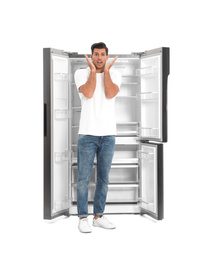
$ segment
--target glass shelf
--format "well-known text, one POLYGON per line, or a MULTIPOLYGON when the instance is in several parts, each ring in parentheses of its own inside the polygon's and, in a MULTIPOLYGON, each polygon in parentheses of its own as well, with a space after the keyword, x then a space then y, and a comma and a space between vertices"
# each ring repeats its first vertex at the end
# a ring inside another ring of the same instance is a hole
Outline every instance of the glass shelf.
POLYGON ((72 107, 72 110, 76 110, 74 111, 79 112, 81 111, 81 107, 72 107))
POLYGON ((139 133, 136 131, 117 131, 117 135, 120 136, 135 136, 139 133))
POLYGON ((124 126, 129 125, 138 125, 138 122, 116 122, 116 126, 117 125, 123 126, 122 125, 124 126))
POLYGON ((132 99, 136 99, 138 97, 136 96, 131 96, 119 95, 119 94, 115 97, 118 98, 123 98, 132 99))
POLYGON ((138 158, 126 158, 122 159, 118 158, 119 159, 114 159, 112 160, 112 164, 138 164, 138 158))

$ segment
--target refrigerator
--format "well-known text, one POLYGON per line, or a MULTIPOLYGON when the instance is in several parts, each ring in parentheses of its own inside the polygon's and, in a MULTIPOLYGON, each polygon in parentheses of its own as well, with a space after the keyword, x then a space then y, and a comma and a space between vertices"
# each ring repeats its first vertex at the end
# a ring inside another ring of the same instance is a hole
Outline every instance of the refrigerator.
MULTIPOLYGON (((112 68, 120 71, 122 75, 122 80, 119 93, 116 97, 115 108, 117 132, 115 150, 110 172, 107 198, 104 214, 146 214, 158 220, 162 220, 164 215, 163 170, 163 143, 167 141, 167 83, 169 72, 169 48, 162 47, 142 52, 135 52, 119 55, 112 68)), ((81 108, 81 104, 74 79, 75 70, 87 68, 88 66, 85 56, 76 52, 71 52, 50 48, 43 48, 43 81, 44 141, 44 189, 43 194, 44 198, 43 209, 44 219, 52 219, 64 215, 77 215, 77 178, 78 174, 77 161, 77 141, 81 108)), ((96 158, 95 159, 89 184, 88 203, 88 213, 93 215, 93 200, 97 176, 96 158)), ((118 55, 109 55, 109 61, 118 55)))

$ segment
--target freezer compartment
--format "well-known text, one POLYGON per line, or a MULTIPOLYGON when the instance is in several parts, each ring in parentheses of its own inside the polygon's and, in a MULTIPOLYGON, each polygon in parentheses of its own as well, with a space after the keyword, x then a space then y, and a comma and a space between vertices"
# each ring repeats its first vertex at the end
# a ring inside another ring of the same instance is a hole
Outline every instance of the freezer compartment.
MULTIPOLYGON (((138 185, 136 184, 121 185, 109 184, 108 186, 108 190, 106 203, 126 203, 135 202, 135 204, 138 200, 138 185)), ((92 202, 94 201, 95 189, 95 184, 89 184, 88 195, 88 202, 92 202)), ((77 185, 73 185, 72 188, 72 200, 73 202, 77 202, 77 185)))

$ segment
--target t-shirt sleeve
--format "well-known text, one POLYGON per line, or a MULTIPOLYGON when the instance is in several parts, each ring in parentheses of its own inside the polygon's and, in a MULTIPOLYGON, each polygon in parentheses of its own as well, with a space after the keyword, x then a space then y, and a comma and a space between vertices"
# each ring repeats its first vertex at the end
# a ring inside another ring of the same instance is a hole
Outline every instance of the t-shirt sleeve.
POLYGON ((122 77, 122 76, 120 72, 116 70, 112 70, 111 72, 111 76, 112 82, 118 86, 120 90, 121 83, 122 77))
POLYGON ((74 75, 74 77, 77 89, 78 90, 80 86, 84 85, 87 81, 89 76, 89 73, 87 69, 80 69, 76 71, 74 75))

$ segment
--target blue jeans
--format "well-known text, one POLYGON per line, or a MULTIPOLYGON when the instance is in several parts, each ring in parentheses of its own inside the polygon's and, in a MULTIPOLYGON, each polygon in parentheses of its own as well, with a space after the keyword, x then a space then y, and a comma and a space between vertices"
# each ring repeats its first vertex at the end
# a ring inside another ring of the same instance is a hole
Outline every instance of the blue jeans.
POLYGON ((87 217, 88 213, 88 187, 93 166, 94 162, 95 154, 97 158, 97 180, 95 193, 94 197, 93 210, 94 215, 103 215, 108 189, 109 177, 109 173, 114 152, 115 142, 115 136, 100 136, 82 135, 78 135, 78 174, 77 191, 77 195, 78 217, 87 217))

